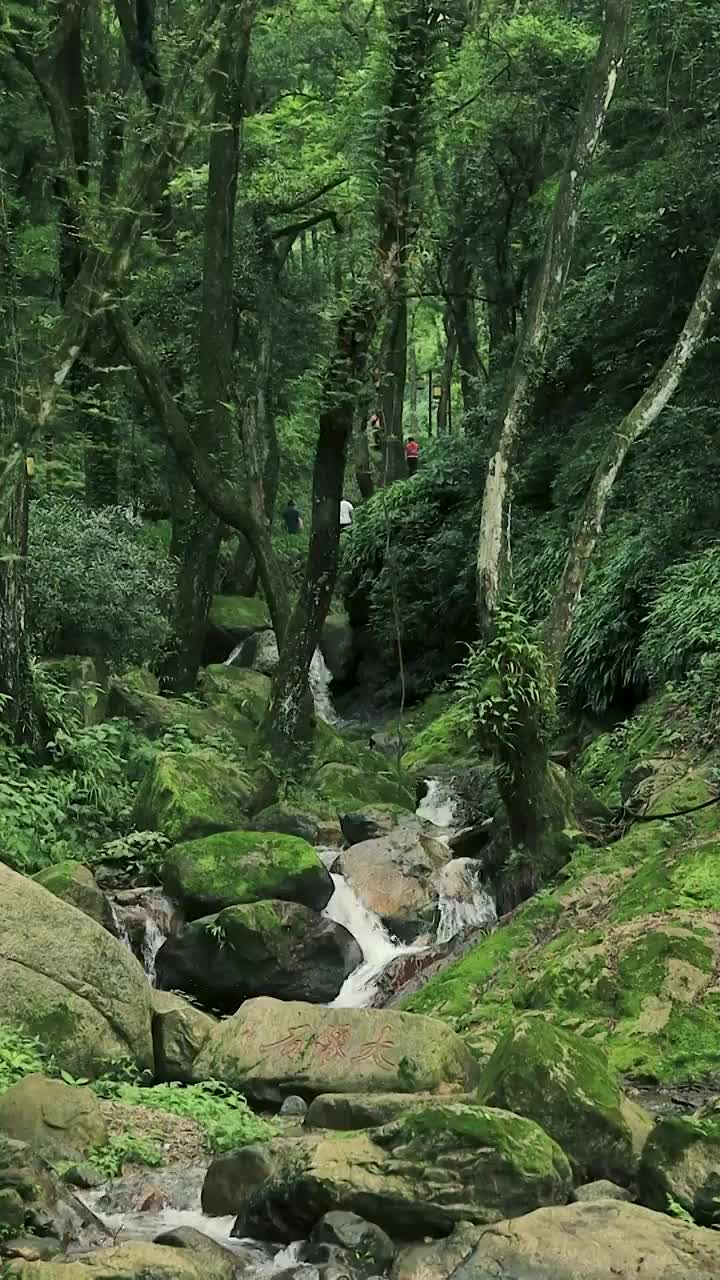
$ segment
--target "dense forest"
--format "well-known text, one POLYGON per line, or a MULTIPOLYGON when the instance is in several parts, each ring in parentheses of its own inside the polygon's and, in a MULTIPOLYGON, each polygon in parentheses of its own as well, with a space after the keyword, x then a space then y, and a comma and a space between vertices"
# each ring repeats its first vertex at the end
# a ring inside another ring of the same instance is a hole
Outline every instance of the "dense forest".
POLYGON ((0 1277, 219 1280, 254 1273, 296 1280, 609 1280, 609 1276, 707 1280, 720 1274, 720 555, 720 412, 715 373, 720 283, 720 12, 689 0, 0 0, 0 1031, 0 1277))

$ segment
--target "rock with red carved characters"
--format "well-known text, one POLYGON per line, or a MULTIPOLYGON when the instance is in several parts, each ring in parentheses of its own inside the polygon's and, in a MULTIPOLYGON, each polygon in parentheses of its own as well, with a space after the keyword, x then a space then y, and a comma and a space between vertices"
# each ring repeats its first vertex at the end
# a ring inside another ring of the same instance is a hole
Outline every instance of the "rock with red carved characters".
POLYGON ((212 1032, 194 1063, 194 1080, 219 1079, 257 1101, 275 1102, 292 1093, 308 1098, 323 1093, 416 1092, 444 1090, 451 1084, 461 1089, 473 1086, 478 1074, 477 1063, 462 1039, 440 1020, 393 1011, 337 1008, 266 998, 248 1000, 234 1016, 221 1022, 212 1032))

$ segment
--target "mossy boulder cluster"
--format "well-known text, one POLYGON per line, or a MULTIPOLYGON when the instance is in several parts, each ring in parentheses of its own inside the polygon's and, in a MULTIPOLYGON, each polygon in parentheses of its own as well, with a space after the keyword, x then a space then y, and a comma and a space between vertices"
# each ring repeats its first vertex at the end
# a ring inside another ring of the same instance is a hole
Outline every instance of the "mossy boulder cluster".
POLYGON ((96 1075, 122 1061, 140 1069, 153 1068, 150 989, 142 968, 129 951, 96 921, 36 883, 0 864, 0 902, 2 906, 2 928, 0 932, 0 1019, 51 1046, 59 1065, 76 1075, 96 1075))
MULTIPOLYGON (((719 882, 720 821, 716 807, 712 806, 691 813, 632 826, 624 838, 601 849, 577 848, 556 885, 526 902, 507 925, 481 941, 404 1003, 406 1009, 445 1018, 460 1029, 480 1056, 488 1056, 521 1014, 533 1014, 606 1048, 613 1067, 625 1075, 647 1077, 667 1084, 694 1081, 716 1074, 720 1023, 720 999, 713 976, 720 961, 719 882)), ((687 768, 682 776, 655 794, 646 817, 694 808, 712 799, 707 767, 687 768)))

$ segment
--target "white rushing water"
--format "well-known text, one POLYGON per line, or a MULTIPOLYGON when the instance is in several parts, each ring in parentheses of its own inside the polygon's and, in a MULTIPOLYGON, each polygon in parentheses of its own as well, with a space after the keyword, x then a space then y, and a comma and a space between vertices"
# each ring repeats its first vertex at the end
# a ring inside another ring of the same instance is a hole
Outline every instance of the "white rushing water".
POLYGON ((349 975, 335 999, 331 1003, 331 1007, 359 1008, 368 1006, 376 990, 380 978, 391 961, 402 955, 417 954, 425 948, 404 945, 392 937, 376 914, 365 907, 345 878, 339 875, 333 874, 334 893, 323 913, 326 917, 346 928, 358 942, 363 954, 363 962, 349 975))
POLYGON ((144 936, 142 943, 142 963, 151 986, 156 986, 156 958, 161 947, 166 940, 166 936, 152 916, 148 915, 146 919, 144 936))
POLYGON ((440 779, 432 778, 427 780, 427 791, 416 811, 418 817, 440 828, 447 829, 451 828, 455 825, 456 817, 457 802, 449 783, 440 779))
POLYGON ((495 903, 492 896, 479 880, 477 864, 471 858, 455 858, 439 870, 434 879, 433 885, 438 897, 439 920, 436 937, 439 944, 448 942, 459 933, 469 928, 478 928, 484 925, 494 924, 497 920, 495 903))

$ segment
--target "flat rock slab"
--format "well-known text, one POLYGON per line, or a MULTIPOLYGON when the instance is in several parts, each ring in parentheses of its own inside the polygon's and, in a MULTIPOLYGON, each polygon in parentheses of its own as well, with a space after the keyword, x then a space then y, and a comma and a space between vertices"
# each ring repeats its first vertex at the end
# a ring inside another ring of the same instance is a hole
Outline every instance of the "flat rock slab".
POLYGON ((477 1081, 478 1065, 462 1039, 439 1020, 394 1012, 323 1007, 307 1003, 262 997, 246 1001, 235 1015, 219 1024, 209 1037, 195 1062, 193 1073, 195 1080, 218 1079, 258 1101, 280 1101, 290 1093, 310 1098, 322 1093, 415 1092, 435 1091, 449 1084, 469 1088, 477 1081))
POLYGON ((540 1209, 523 1217, 499 1223, 484 1229, 473 1252, 453 1274, 453 1280, 558 1280, 714 1280, 720 1275, 720 1233, 695 1227, 638 1206, 612 1200, 540 1209))

